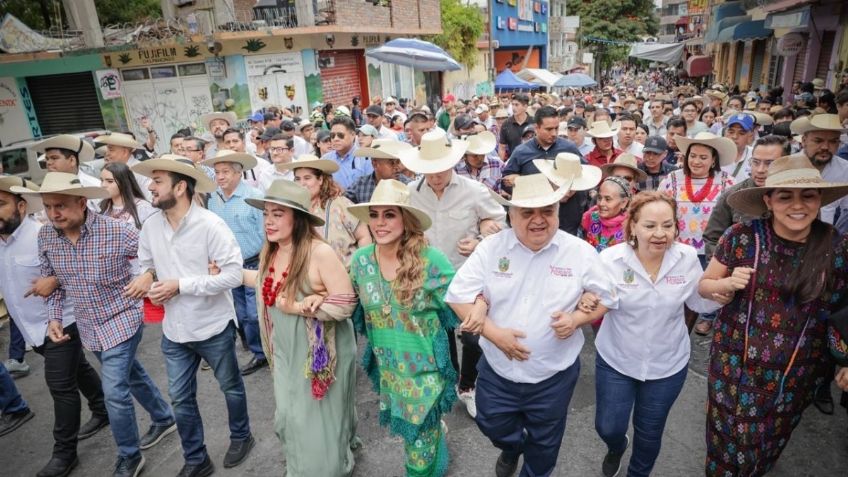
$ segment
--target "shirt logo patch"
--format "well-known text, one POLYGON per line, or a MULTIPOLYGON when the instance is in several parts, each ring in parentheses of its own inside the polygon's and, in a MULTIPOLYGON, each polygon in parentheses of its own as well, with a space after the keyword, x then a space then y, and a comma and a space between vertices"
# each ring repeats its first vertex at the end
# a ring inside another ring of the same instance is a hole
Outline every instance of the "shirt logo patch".
POLYGON ((573 277, 572 269, 564 267, 550 266, 550 273, 555 276, 566 277, 573 277))
POLYGON ((507 272, 509 268, 510 262, 508 258, 506 257, 501 257, 498 262, 498 270, 502 273, 507 272))
POLYGON ((672 285, 677 285, 684 284, 686 281, 685 276, 667 276, 665 279, 666 283, 672 285))
POLYGON ((623 279, 626 284, 630 284, 634 283, 635 279, 635 273, 632 269, 628 268, 623 273, 623 279))

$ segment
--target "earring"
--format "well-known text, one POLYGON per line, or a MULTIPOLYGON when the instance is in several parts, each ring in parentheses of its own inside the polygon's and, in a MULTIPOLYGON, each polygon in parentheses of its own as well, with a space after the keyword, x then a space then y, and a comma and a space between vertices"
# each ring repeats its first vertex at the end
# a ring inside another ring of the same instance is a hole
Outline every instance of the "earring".
POLYGON ((631 238, 628 243, 633 247, 636 248, 638 243, 636 237, 631 237, 631 238))
POLYGON ((772 217, 772 213, 771 209, 767 209, 762 215, 762 218, 765 219, 769 219, 772 217))

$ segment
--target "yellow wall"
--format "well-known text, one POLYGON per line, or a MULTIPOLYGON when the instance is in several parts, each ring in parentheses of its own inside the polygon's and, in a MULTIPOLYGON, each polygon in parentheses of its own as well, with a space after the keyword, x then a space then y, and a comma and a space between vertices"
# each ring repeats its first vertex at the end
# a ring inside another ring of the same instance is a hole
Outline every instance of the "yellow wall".
POLYGON ((446 93, 452 93, 458 98, 469 99, 477 93, 477 85, 480 83, 485 83, 489 81, 488 66, 490 63, 487 49, 479 49, 477 57, 477 63, 474 68, 469 70, 463 66, 463 69, 458 71, 445 72, 443 78, 443 88, 446 93))

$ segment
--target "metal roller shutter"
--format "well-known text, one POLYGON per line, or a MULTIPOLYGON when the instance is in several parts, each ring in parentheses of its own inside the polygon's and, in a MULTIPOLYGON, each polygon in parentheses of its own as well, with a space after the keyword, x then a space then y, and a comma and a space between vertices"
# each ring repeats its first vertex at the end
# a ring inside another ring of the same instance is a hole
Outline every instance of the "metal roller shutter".
POLYGON ((358 57, 361 53, 360 51, 319 51, 319 67, 322 84, 324 102, 333 104, 335 106, 350 105, 354 96, 364 97, 361 89, 359 72, 358 57))
POLYGON ((820 51, 816 69, 815 78, 818 78, 826 80, 829 69, 831 56, 835 41, 836 31, 824 31, 822 37, 820 51))
POLYGON ((805 40, 802 48, 800 52, 796 56, 794 68, 793 73, 793 82, 798 82, 803 81, 804 71, 806 62, 807 48, 809 43, 808 39, 806 35, 804 35, 805 40))
POLYGON ((741 81, 742 66, 743 62, 744 54, 744 42, 739 42, 736 46, 736 53, 735 74, 733 84, 739 85, 741 81))
POLYGON ((26 81, 33 99, 37 117, 43 135, 50 135, 104 129, 104 123, 98 100, 95 82, 91 72, 83 72, 69 74, 28 77, 26 81))
POLYGON ((755 88, 763 83, 762 72, 766 54, 766 44, 767 40, 754 40, 753 57, 753 67, 750 88, 755 88))

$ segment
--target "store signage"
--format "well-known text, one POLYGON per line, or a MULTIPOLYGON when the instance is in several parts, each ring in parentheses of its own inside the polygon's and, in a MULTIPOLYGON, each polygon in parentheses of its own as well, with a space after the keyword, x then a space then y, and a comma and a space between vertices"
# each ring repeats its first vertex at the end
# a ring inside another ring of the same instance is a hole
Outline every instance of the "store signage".
POLYGON ((117 69, 109 69, 107 70, 97 70, 96 75, 99 88, 103 99, 119 99, 122 97, 121 86, 121 79, 117 69))
POLYGON ((788 57, 794 56, 800 53, 804 46, 804 38, 800 33, 795 32, 791 33, 788 33, 779 39, 776 46, 776 53, 781 56, 788 57))
POLYGON ((518 31, 529 32, 533 32, 534 30, 534 24, 535 23, 532 22, 528 23, 523 23, 518 25, 517 29, 518 31))
POLYGON ((177 61, 179 59, 181 51, 176 47, 159 47, 155 48, 142 49, 136 50, 137 60, 143 64, 149 65, 150 64, 169 63, 177 61))
POLYGON ((294 53, 282 53, 269 55, 245 56, 245 63, 248 76, 259 76, 279 72, 303 72, 302 58, 300 52, 294 53))

